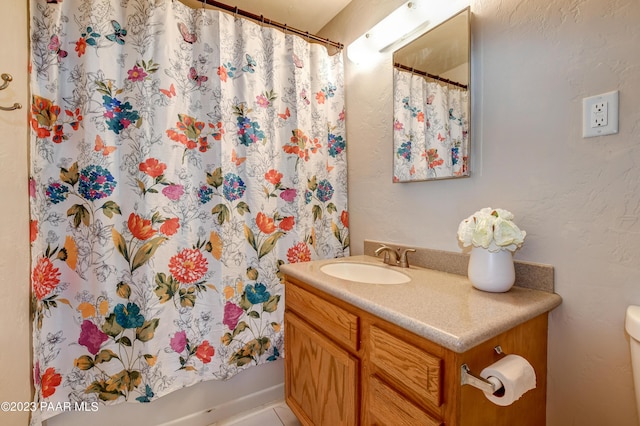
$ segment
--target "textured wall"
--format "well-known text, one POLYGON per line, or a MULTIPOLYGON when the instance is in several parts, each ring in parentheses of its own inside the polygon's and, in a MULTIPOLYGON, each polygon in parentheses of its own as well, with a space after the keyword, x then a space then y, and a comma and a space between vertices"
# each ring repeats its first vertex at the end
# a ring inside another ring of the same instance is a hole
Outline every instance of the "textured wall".
MULTIPOLYGON (((640 72, 640 1, 634 0, 471 0, 473 19, 472 97, 473 107, 473 157, 471 178, 436 182, 392 184, 392 148, 391 59, 369 70, 347 62, 347 111, 349 154, 349 187, 352 254, 361 254, 364 238, 460 252, 455 234, 459 221, 483 206, 501 207, 515 212, 517 224, 529 232, 524 247, 515 255, 518 259, 553 264, 556 269, 556 290, 565 300, 550 316, 547 418, 549 426, 637 425, 627 337, 623 329, 626 305, 640 302, 640 72), (581 138, 582 98, 620 89, 620 134, 590 139, 581 138)), ((353 0, 323 31, 324 36, 349 44, 403 1, 353 0)))
MULTIPOLYGON (((14 2, 4 1, 0 15, 0 41, 3 45, 0 63, 0 73, 9 73, 14 77, 8 88, 0 92, 0 106, 9 106, 18 101, 24 106, 21 110, 8 112, 0 111, 0 195, 2 202, 0 215, 0 401, 31 401, 30 379, 31 375, 30 356, 29 280, 29 249, 27 141, 28 82, 27 67, 28 60, 27 1, 14 2)), ((22 426, 28 423, 28 412, 0 412, 0 423, 4 426, 22 426)))

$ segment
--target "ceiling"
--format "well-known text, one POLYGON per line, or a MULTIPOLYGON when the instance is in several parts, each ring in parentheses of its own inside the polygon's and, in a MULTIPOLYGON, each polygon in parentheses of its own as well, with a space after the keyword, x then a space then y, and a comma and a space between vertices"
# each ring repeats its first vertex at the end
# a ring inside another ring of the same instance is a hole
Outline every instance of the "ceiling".
MULTIPOLYGON (((231 0, 218 0, 218 1, 251 13, 258 15, 262 15, 267 19, 278 22, 303 31, 307 31, 312 34, 316 34, 352 0, 349 0, 231 0)), ((180 0, 184 3, 192 7, 201 4, 200 0, 180 0)))

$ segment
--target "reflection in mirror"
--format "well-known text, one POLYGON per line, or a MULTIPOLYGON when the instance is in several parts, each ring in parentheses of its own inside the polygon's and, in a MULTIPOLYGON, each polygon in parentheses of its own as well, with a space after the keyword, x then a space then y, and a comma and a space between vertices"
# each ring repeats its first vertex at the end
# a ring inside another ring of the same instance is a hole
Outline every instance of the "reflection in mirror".
POLYGON ((394 178, 394 182, 406 182, 465 177, 469 175, 470 137, 469 133, 470 113, 469 85, 470 77, 470 10, 467 8, 395 52, 393 56, 394 66, 394 178))

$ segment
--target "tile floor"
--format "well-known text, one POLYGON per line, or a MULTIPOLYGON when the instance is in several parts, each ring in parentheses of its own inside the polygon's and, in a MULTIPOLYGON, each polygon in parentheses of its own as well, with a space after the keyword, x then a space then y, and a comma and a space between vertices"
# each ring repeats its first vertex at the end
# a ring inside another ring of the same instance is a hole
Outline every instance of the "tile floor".
POLYGON ((280 401, 275 403, 264 406, 252 411, 238 415, 221 422, 215 423, 215 426, 300 426, 300 423, 284 401, 280 401))

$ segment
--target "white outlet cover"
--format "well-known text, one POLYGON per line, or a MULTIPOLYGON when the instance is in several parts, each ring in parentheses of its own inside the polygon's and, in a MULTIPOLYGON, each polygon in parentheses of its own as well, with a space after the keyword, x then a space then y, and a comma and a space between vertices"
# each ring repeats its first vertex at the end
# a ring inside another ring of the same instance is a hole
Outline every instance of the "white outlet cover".
POLYGON ((614 91, 586 98, 583 99, 583 138, 586 138, 614 134, 618 133, 619 91, 614 91), (594 109, 594 105, 601 102, 606 103, 605 113, 607 114, 606 121, 607 125, 592 127, 592 116, 594 109))

